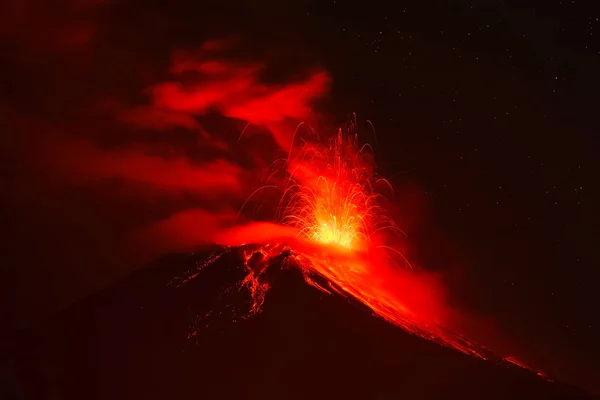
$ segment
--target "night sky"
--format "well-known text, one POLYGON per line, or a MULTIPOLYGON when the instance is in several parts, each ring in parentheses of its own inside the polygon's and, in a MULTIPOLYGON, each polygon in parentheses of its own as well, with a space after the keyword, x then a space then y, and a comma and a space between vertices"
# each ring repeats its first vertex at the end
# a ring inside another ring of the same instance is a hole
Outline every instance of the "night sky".
MULTIPOLYGON (((354 111, 366 132, 370 120, 377 131, 374 145, 379 172, 394 184, 398 217, 408 234, 409 256, 425 268, 441 273, 457 306, 483 318, 491 318, 498 330, 511 339, 524 358, 596 393, 600 392, 598 285, 600 218, 592 206, 599 201, 598 78, 600 67, 600 6, 591 1, 517 1, 485 0, 368 2, 316 1, 277 2, 273 1, 171 1, 80 0, 46 3, 12 0, 0 20, 0 43, 3 49, 0 66, 0 111, 6 120, 0 152, 3 201, 1 216, 5 228, 3 293, 2 319, 19 328, 35 325, 58 310, 122 278, 141 265, 135 257, 126 257, 118 236, 135 226, 203 200, 201 195, 160 196, 154 201, 132 203, 104 195, 115 187, 96 184, 93 189, 61 188, 35 171, 37 157, 22 149, 42 148, 58 130, 74 132, 112 146, 123 146, 126 128, 106 121, 106 109, 143 103, 147 86, 164 80, 173 49, 199 47, 205 40, 234 37, 243 43, 238 55, 247 60, 264 62, 269 67, 260 78, 270 84, 286 83, 298 75, 317 68, 327 71, 332 79, 331 93, 311 106, 331 124, 341 123, 354 111)), ((195 141, 183 133, 173 149, 195 141)), ((147 143, 159 140, 151 135, 144 138, 147 143)))

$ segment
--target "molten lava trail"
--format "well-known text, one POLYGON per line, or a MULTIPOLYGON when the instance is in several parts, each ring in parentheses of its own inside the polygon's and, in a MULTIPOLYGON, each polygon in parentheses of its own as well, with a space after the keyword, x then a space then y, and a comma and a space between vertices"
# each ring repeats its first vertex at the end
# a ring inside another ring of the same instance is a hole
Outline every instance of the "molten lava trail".
MULTIPOLYGON (((277 210, 276 223, 293 231, 293 236, 265 241, 258 245, 241 245, 248 274, 241 284, 250 290, 253 298, 252 313, 259 311, 270 285, 264 278, 265 272, 278 258, 301 269, 306 282, 327 293, 335 292, 358 300, 379 316, 413 334, 482 359, 504 360, 527 369, 532 369, 510 357, 500 357, 451 329, 449 311, 444 303, 441 289, 435 281, 414 269, 395 245, 403 234, 386 212, 382 193, 391 190, 390 183, 375 175, 371 147, 367 145, 359 147, 355 119, 341 129, 333 137, 322 139, 310 128, 305 136, 297 129, 288 157, 274 164, 272 177, 281 172, 284 177, 279 180, 282 192, 277 210), (317 283, 316 275, 324 279, 325 285, 317 283)), ((233 238, 229 244, 249 243, 254 236, 248 235, 238 243, 233 238)))

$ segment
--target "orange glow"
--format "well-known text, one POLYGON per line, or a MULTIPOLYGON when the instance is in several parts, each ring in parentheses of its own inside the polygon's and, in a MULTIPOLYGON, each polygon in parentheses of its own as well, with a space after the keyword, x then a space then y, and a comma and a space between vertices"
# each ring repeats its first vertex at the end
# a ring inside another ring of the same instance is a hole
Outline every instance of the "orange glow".
POLYGON ((373 229, 377 229, 378 221, 390 228, 394 225, 380 213, 376 204, 377 197, 372 190, 366 167, 362 166, 356 161, 360 159, 361 154, 357 147, 356 137, 344 136, 340 128, 336 137, 329 140, 329 145, 323 148, 310 143, 298 149, 293 147, 288 160, 289 184, 282 199, 285 203, 282 224, 297 228, 301 238, 320 243, 337 245, 350 250, 365 250, 373 229))
POLYGON ((261 277, 271 261, 287 252, 285 258, 302 270, 306 282, 327 293, 336 292, 353 297, 371 309, 374 313, 409 332, 482 358, 488 358, 488 352, 484 347, 475 345, 446 327, 447 310, 444 305, 442 288, 431 276, 413 269, 400 251, 396 250, 392 242, 401 232, 382 207, 382 196, 376 188, 390 188, 389 183, 375 175, 369 146, 359 147, 355 120, 326 140, 319 138, 315 131, 307 128, 308 134, 301 134, 300 127, 296 130, 288 156, 284 163, 285 176, 278 217, 279 226, 291 228, 296 237, 272 225, 253 223, 244 228, 236 228, 224 233, 222 243, 230 245, 249 243, 264 243, 260 248, 243 248, 248 275, 242 284, 249 288, 254 300, 252 312, 259 311, 269 286, 261 277), (315 275, 326 279, 326 287, 316 281, 315 275))
MULTIPOLYGON (((445 303, 444 291, 438 280, 426 272, 413 268, 397 247, 402 232, 384 210, 381 189, 391 189, 389 183, 375 175, 369 146, 359 146, 354 120, 332 137, 323 141, 312 128, 303 135, 299 126, 294 135, 287 158, 275 164, 270 177, 275 181, 284 183, 275 223, 252 222, 222 230, 216 238, 216 242, 229 246, 241 246, 248 275, 240 284, 251 292, 253 303, 250 313, 259 312, 270 287, 264 272, 273 264, 283 261, 300 269, 307 283, 326 293, 336 292, 359 301, 379 316, 412 334, 482 359, 502 360, 530 369, 515 359, 501 357, 457 332, 454 325, 455 314, 445 303), (282 172, 286 176, 281 181, 273 177, 282 172)), ((273 187, 272 181, 264 187, 273 187)))
POLYGON ((507 362, 527 370, 531 371, 535 373, 539 376, 549 381, 553 381, 543 372, 535 369, 527 365, 513 357, 509 356, 505 357, 503 357, 503 360, 507 362))

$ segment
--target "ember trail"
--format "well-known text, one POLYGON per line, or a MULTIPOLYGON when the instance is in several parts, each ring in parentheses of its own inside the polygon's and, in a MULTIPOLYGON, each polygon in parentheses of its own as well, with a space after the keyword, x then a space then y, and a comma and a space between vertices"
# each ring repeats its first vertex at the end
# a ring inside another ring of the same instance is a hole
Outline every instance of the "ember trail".
MULTIPOLYGON (((267 240, 259 244, 246 244, 239 246, 244 258, 244 265, 248 273, 242 283, 251 293, 253 302, 251 313, 259 312, 270 286, 264 275, 270 266, 279 263, 300 268, 307 283, 329 294, 333 291, 350 296, 367 306, 377 315, 413 334, 482 359, 507 360, 516 365, 512 357, 501 357, 451 329, 451 313, 445 304, 442 288, 436 280, 411 265, 395 245, 403 234, 383 208, 384 192, 393 190, 389 183, 375 174, 371 147, 367 145, 359 147, 355 118, 333 136, 323 139, 311 128, 305 136, 297 129, 287 158, 275 163, 270 177, 282 186, 274 225, 249 224, 253 233, 243 235, 246 239, 256 237, 256 233, 277 227, 293 231, 294 235, 284 236, 273 234, 273 240, 267 240), (283 179, 273 179, 278 173, 283 174, 283 179)), ((227 243, 250 243, 235 239, 227 243)), ((276 186, 267 181, 264 188, 276 186)))
POLYGON ((292 147, 286 162, 288 177, 280 205, 283 212, 280 219, 281 223, 298 229, 298 237, 318 243, 337 245, 346 249, 363 251, 368 250, 371 240, 376 233, 385 230, 397 230, 395 225, 378 204, 379 196, 374 189, 377 185, 391 186, 383 179, 377 179, 372 173, 373 168, 363 156, 365 151, 370 151, 370 146, 358 147, 358 135, 354 133, 356 125, 354 120, 345 128, 345 132, 340 128, 336 136, 328 139, 326 145, 306 138, 295 138, 301 145, 292 147))

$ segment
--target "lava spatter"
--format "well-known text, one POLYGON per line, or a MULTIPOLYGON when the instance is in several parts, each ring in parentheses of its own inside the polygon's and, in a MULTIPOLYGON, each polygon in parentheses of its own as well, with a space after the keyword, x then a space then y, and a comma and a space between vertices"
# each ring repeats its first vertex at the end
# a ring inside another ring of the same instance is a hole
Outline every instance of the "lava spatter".
MULTIPOLYGON (((259 313, 272 281, 266 277, 271 266, 284 263, 300 269, 307 283, 328 294, 335 292, 353 298, 371 309, 375 314, 413 334, 481 359, 509 362, 527 369, 531 369, 512 357, 502 357, 458 332, 451 325, 451 312, 444 302, 444 292, 438 282, 425 273, 414 268, 395 244, 404 235, 385 210, 382 192, 391 189, 390 183, 375 174, 371 147, 367 145, 359 146, 355 118, 330 137, 322 138, 311 128, 305 136, 296 131, 287 159, 276 165, 277 169, 270 176, 282 173, 281 194, 273 224, 255 223, 246 227, 246 237, 250 231, 279 227, 286 228, 286 235, 273 235, 273 240, 269 241, 269 234, 254 235, 263 239, 260 244, 244 244, 238 247, 243 257, 246 276, 240 283, 240 288, 247 287, 253 299, 249 314, 259 313)), ((273 183, 267 182, 266 186, 273 187, 273 183)))

